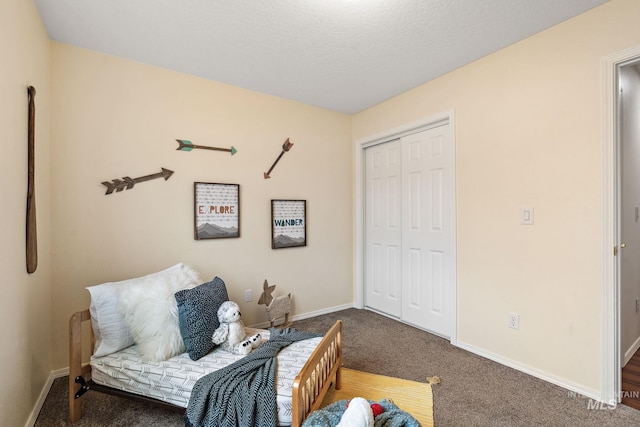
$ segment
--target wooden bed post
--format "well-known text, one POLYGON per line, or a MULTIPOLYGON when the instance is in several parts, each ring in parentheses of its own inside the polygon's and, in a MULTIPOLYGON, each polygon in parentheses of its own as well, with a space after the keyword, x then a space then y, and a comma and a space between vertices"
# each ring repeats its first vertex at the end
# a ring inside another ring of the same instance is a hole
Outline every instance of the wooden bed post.
POLYGON ((82 355, 82 322, 90 319, 90 315, 89 310, 85 310, 73 314, 69 321, 69 419, 72 423, 78 421, 82 415, 82 398, 75 399, 75 395, 80 386, 75 383, 75 378, 79 376, 83 376, 82 355))

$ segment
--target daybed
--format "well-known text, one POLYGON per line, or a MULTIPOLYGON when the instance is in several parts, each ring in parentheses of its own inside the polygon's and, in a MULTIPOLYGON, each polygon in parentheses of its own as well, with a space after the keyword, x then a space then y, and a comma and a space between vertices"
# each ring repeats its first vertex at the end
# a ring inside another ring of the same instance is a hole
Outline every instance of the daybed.
MULTIPOLYGON (((312 411, 318 409, 326 392, 333 382, 335 388, 340 389, 340 369, 342 365, 342 322, 338 320, 319 342, 300 371, 295 377, 291 391, 292 398, 291 409, 291 426, 299 427, 312 411)), ((69 418, 71 422, 77 422, 82 416, 82 397, 89 389, 132 399, 144 401, 180 412, 185 412, 186 403, 182 406, 175 404, 99 384, 93 381, 91 363, 82 363, 82 323, 91 321, 89 310, 85 310, 71 315, 69 327, 70 332, 69 345, 70 358, 69 391, 69 418)), ((119 352, 121 357, 135 358, 135 348, 130 347, 119 352)), ((183 362, 190 359, 184 354, 177 357, 183 362)), ((93 348, 93 333, 89 327, 91 346, 93 348)), ((197 376, 206 375, 205 371, 197 376)), ((111 356, 112 361, 118 356, 111 356)), ((213 352, 224 352, 220 349, 213 352)), ((188 403, 188 395, 184 401, 188 403)))
MULTIPOLYGON (((179 354, 164 361, 145 361, 140 358, 135 344, 109 354, 93 355, 97 346, 94 330, 91 326, 92 317, 90 309, 73 314, 69 321, 69 421, 74 422, 82 417, 82 397, 89 389, 143 401, 184 413, 193 387, 198 379, 226 364, 230 364, 242 357, 234 355, 218 348, 195 360, 186 353, 179 354), (90 362, 83 364, 83 350, 85 355, 90 352, 90 362), (179 385, 174 381, 178 377, 179 385)), ((277 357, 278 367, 276 382, 278 397, 278 425, 300 426, 310 413, 319 408, 325 394, 333 382, 335 389, 340 389, 340 369, 342 365, 342 322, 338 320, 324 336, 296 342, 281 350, 277 357), (288 397, 289 389, 291 394, 291 406, 286 404, 281 408, 282 395, 288 397), (287 380, 286 370, 293 372, 287 380)))

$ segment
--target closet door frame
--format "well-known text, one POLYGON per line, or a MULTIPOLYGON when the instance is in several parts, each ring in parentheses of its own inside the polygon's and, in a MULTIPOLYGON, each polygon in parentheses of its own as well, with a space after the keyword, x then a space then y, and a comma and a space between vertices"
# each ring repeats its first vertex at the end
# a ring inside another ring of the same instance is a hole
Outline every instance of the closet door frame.
POLYGON ((355 172, 355 214, 354 218, 355 240, 355 308, 364 308, 364 272, 365 266, 364 254, 365 250, 364 243, 365 233, 364 229, 365 201, 365 148, 390 141, 418 132, 441 126, 448 123, 450 128, 451 148, 453 152, 451 168, 452 172, 451 186, 450 190, 452 195, 451 208, 453 229, 451 234, 453 253, 451 277, 452 282, 449 290, 451 303, 450 312, 450 323, 451 327, 450 342, 455 345, 457 341, 456 334, 456 310, 457 306, 456 295, 456 238, 455 155, 455 134, 454 111, 449 110, 412 122, 366 137, 356 140, 354 148, 355 172))

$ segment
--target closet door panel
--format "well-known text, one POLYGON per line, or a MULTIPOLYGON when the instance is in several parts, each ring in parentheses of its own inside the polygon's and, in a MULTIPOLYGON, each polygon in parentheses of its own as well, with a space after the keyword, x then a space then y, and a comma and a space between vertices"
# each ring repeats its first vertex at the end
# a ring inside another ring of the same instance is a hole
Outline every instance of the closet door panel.
POLYGON ((401 267, 402 263, 401 236, 401 163, 400 144, 397 140, 367 148, 365 154, 366 163, 365 174, 366 195, 365 200, 365 305, 371 308, 392 316, 401 318, 401 267))
POLYGON ((403 188, 402 245, 404 266, 403 264, 402 289, 403 295, 411 296, 402 300, 402 320, 441 335, 450 336, 450 324, 447 286, 451 285, 448 279, 448 263, 452 262, 450 243, 451 222, 447 210, 449 202, 445 197, 451 197, 447 188, 448 171, 447 144, 448 126, 443 126, 401 138, 403 188))

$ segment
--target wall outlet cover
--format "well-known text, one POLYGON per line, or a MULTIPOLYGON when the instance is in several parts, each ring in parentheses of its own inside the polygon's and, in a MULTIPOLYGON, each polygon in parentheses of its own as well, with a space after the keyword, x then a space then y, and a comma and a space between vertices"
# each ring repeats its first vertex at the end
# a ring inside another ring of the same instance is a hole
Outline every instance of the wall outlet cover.
POLYGON ((510 313, 508 317, 508 327, 511 328, 515 329, 519 329, 519 315, 515 313, 510 313))

